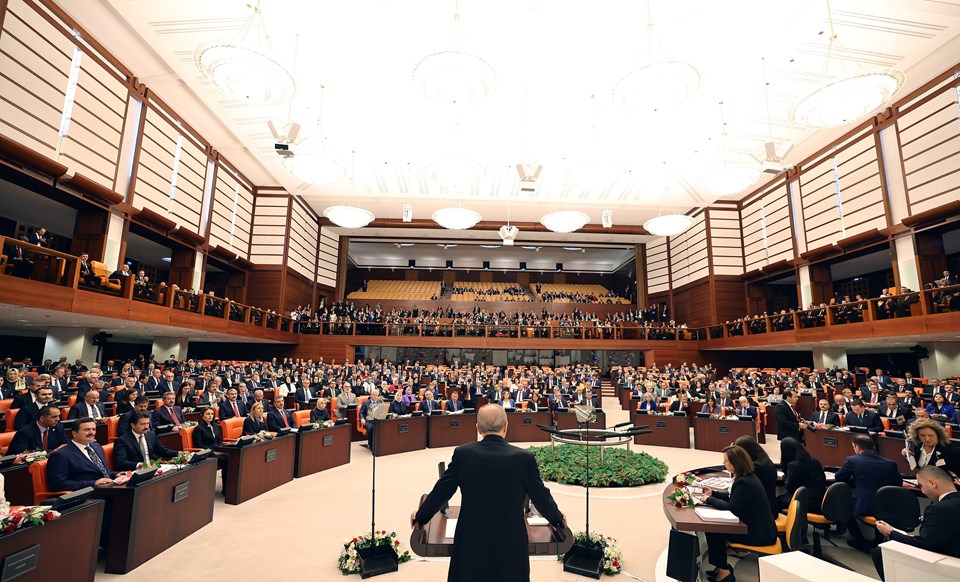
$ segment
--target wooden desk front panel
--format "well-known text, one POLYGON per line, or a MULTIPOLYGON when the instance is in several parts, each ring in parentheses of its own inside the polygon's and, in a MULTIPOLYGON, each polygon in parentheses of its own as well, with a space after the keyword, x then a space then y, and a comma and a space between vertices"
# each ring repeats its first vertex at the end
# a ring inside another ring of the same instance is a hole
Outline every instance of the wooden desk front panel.
POLYGON ((313 430, 305 433, 297 433, 297 451, 294 472, 294 476, 298 478, 349 463, 351 456, 351 430, 349 425, 340 425, 329 428, 313 430))
POLYGON ((477 413, 464 413, 452 415, 434 415, 428 418, 428 439, 427 446, 431 448, 450 447, 476 441, 478 437, 476 426, 477 418, 477 413))
POLYGON ((652 433, 634 436, 634 443, 639 445, 673 447, 680 448, 690 448, 689 418, 685 416, 659 416, 638 414, 634 412, 632 418, 633 426, 647 426, 652 433))
POLYGON ((105 504, 102 500, 90 500, 77 507, 63 511, 60 519, 38 527, 27 527, 0 537, 0 557, 6 557, 36 545, 40 544, 38 560, 35 568, 16 577, 17 582, 49 582, 55 580, 94 580, 96 571, 99 540, 105 504))
POLYGON ((694 417, 694 448, 699 450, 720 451, 741 436, 756 436, 756 421, 752 422, 736 420, 728 420, 694 417))
POLYGON ((242 447, 224 447, 219 450, 228 455, 227 471, 224 479, 226 484, 227 492, 225 500, 227 504, 237 505, 275 488, 293 479, 296 448, 296 435, 291 434, 279 437, 272 440, 242 447), (267 460, 268 453, 275 450, 276 457, 271 461, 267 460))
POLYGON ((549 434, 539 429, 537 425, 552 426, 552 417, 550 411, 540 411, 527 413, 521 412, 509 413, 508 418, 507 441, 512 443, 529 442, 549 442, 550 438, 549 434))
POLYGON ((427 428, 427 417, 419 416, 420 417, 398 418, 389 419, 376 422, 375 431, 373 442, 374 454, 381 456, 419 450, 426 448, 427 428))

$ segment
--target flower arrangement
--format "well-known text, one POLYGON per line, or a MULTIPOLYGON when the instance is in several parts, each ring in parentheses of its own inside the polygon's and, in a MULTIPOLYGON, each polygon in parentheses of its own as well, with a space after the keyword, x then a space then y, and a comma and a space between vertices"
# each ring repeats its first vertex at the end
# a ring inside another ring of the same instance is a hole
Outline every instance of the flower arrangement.
POLYGON ((409 550, 404 550, 396 532, 389 532, 383 531, 375 531, 372 537, 370 533, 359 535, 350 539, 345 539, 338 560, 338 567, 343 575, 359 574, 359 563, 357 550, 375 546, 390 546, 397 555, 399 563, 404 563, 412 559, 409 550))
POLYGON ((38 449, 33 451, 26 451, 17 455, 14 460, 14 464, 30 464, 47 458, 50 455, 45 451, 38 449))
POLYGON ((101 417, 96 417, 94 420, 97 425, 102 425, 106 424, 107 420, 107 418, 103 416, 99 416, 101 417))
POLYGON ((60 518, 60 513, 45 506, 33 506, 31 507, 26 507, 14 512, 7 516, 0 519, 0 532, 5 533, 9 533, 21 528, 31 526, 41 526, 49 522, 60 518))
POLYGON ((184 428, 194 427, 198 425, 198 421, 187 421, 183 423, 180 426, 184 428))
POLYGON ((673 492, 668 495, 667 499, 677 507, 695 507, 696 503, 694 498, 685 487, 678 485, 673 492))
MULTIPOLYGON (((589 536, 583 531, 579 531, 574 534, 574 544, 593 549, 599 550, 603 552, 603 572, 607 575, 612 576, 618 574, 622 571, 622 551, 616 539, 596 533, 590 533, 589 536)), ((557 559, 562 561, 564 556, 560 555, 557 559)))
POLYGON ((684 472, 676 475, 673 482, 679 486, 683 486, 690 485, 696 482, 697 478, 693 473, 689 472, 684 472))

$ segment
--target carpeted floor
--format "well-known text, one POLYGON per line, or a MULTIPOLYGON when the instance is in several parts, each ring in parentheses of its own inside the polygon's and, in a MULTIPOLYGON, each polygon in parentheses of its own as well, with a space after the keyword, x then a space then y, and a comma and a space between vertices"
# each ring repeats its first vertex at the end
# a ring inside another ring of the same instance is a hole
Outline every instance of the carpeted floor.
MULTIPOLYGON (((211 524, 127 575, 139 581, 169 580, 172 575, 192 580, 230 580, 234 582, 270 580, 331 580, 343 579, 335 564, 344 540, 371 529, 371 456, 368 450, 354 442, 350 464, 294 481, 239 506, 225 505, 218 494, 211 524)), ((667 545, 669 526, 661 507, 662 483, 637 488, 591 489, 590 529, 619 539, 624 553, 624 572, 636 578, 652 581, 658 579, 657 562, 667 545)), ((410 534, 409 515, 416 507, 420 495, 430 490, 437 476, 437 462, 450 460, 452 448, 434 449, 377 458, 377 529, 396 530, 406 548, 410 534)), ((720 453, 647 446, 644 450, 668 463, 671 475, 686 469, 721 463, 720 453)), ((447 560, 427 560, 416 557, 396 573, 382 576, 382 580, 429 582, 446 580, 447 560)), ((547 483, 574 532, 585 528, 584 488, 547 483)), ((585 580, 562 571, 562 565, 552 558, 531 559, 531 581, 585 580)), ((865 574, 876 577, 869 556, 856 553, 840 541, 838 549, 826 544, 827 553, 865 574)), ((737 564, 737 580, 758 580, 756 557, 737 564)), ((607 409, 608 426, 627 420, 626 411, 607 409)), ((766 447, 774 459, 780 458, 775 437, 766 447)), ((117 580, 125 577, 102 573, 102 562, 96 580, 117 580)), ((491 543, 490 556, 495 559, 496 549, 491 543)), ((457 495, 450 504, 460 504, 457 495)))

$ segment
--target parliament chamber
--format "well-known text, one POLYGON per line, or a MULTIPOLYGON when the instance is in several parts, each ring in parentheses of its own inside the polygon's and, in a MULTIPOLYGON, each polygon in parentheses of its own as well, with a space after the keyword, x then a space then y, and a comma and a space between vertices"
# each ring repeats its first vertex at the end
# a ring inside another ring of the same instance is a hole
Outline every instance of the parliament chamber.
MULTIPOLYGON (((956 513, 960 444, 960 9, 949 3, 853 0, 776 5, 618 0, 587 8, 567 2, 314 3, 306 0, 136 3, 119 0, 0 0, 0 519, 0 579, 30 580, 311 577, 333 581, 344 544, 373 527, 395 532, 414 556, 391 579, 443 580, 454 540, 441 532, 461 510, 459 493, 422 539, 408 546, 410 517, 457 447, 478 441, 480 407, 492 403, 507 410, 506 440, 523 448, 550 446, 585 426, 604 432, 581 438, 654 455, 669 467, 666 483, 591 489, 588 513, 583 486, 546 482, 569 526, 617 538, 624 573, 643 580, 954 580, 960 577, 960 519, 956 513), (31 506, 54 507, 60 516, 42 525, 19 524, 31 506), (759 482, 767 495, 740 501, 759 482)), ((531 580, 574 580, 555 556, 559 532, 528 525, 531 580)))

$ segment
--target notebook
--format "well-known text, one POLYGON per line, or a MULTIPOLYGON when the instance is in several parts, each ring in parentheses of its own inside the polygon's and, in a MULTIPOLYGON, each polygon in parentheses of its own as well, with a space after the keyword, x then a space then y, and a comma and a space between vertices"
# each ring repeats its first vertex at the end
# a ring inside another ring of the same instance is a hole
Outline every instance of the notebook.
POLYGON ((730 511, 704 507, 697 507, 695 510, 696 514, 704 521, 708 521, 730 523, 738 523, 740 519, 730 511))

